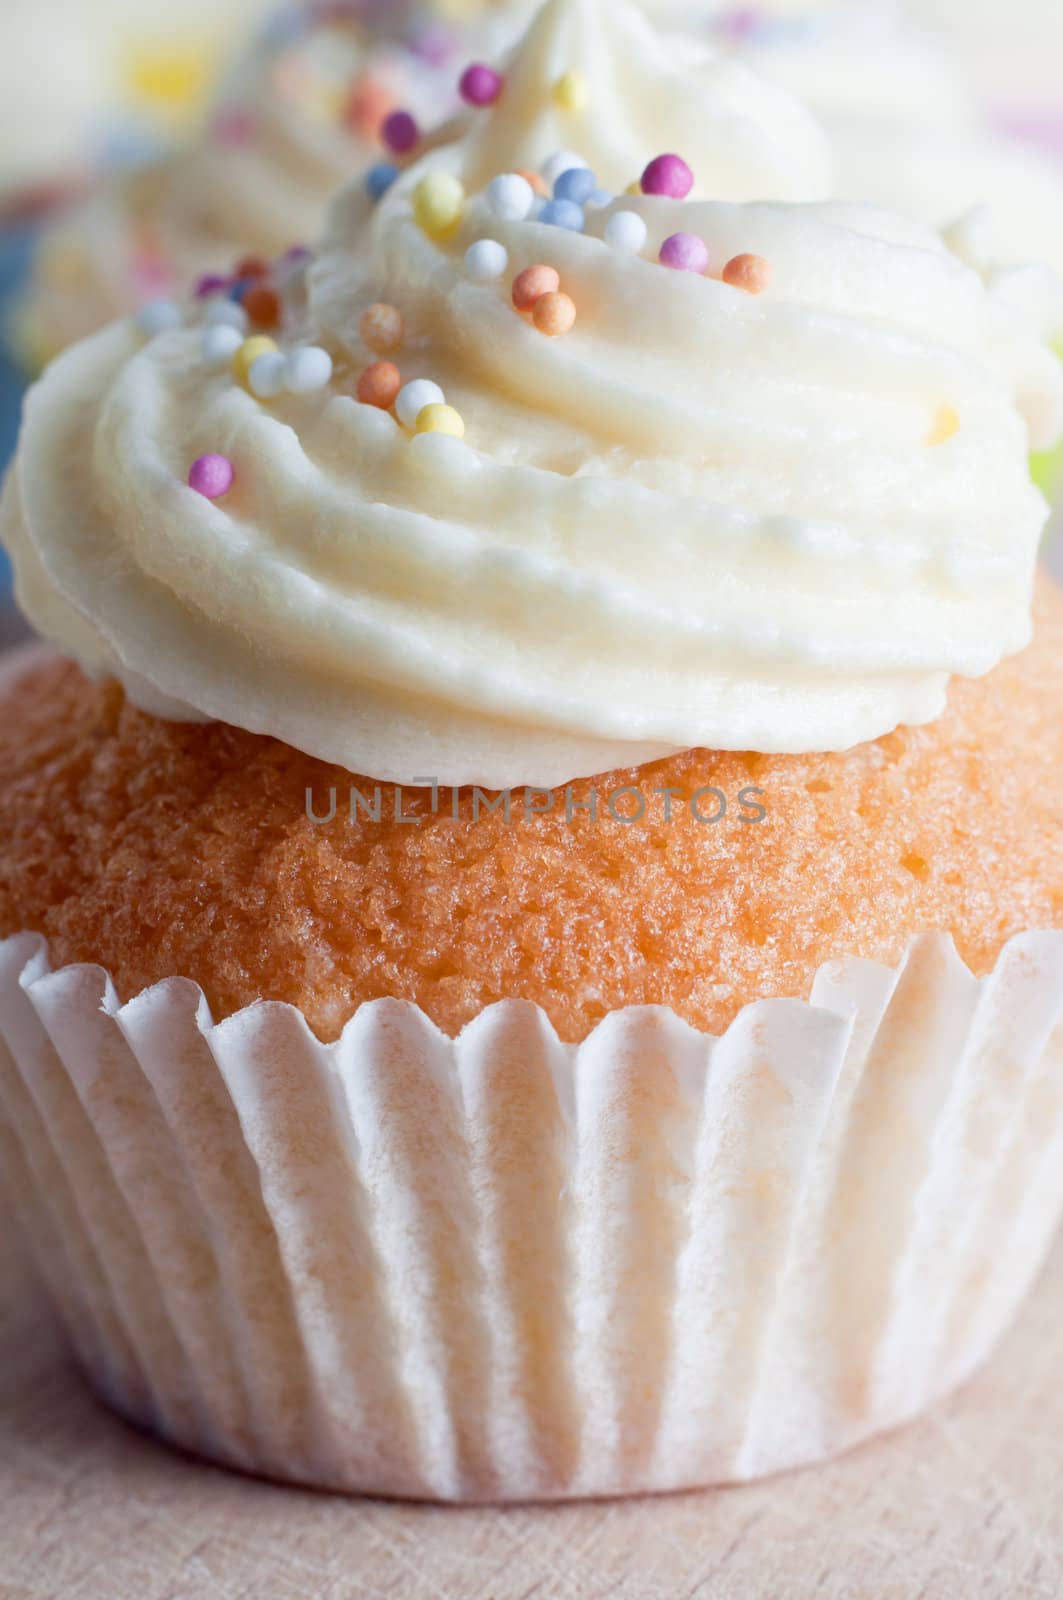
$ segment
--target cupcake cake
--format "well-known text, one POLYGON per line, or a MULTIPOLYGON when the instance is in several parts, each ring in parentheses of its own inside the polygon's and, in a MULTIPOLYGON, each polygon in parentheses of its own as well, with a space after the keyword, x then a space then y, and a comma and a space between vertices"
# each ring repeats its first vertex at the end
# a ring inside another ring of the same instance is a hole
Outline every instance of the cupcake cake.
POLYGON ((450 34, 415 28, 407 6, 324 5, 316 1, 284 10, 269 23, 227 80, 201 133, 175 153, 110 176, 54 221, 41 237, 32 279, 10 322, 10 337, 28 370, 38 370, 66 345, 162 294, 186 292, 201 276, 229 269, 242 258, 272 256, 319 235, 328 202, 344 180, 373 165, 379 182, 415 153, 420 131, 407 108, 414 104, 425 129, 459 103, 454 86, 457 71, 440 65, 450 49, 450 34), (406 113, 390 130, 389 116, 406 113))
POLYGON ((24 608, 53 648, 16 661, 0 691, 0 1168, 78 1358, 99 1392, 136 1423, 211 1459, 293 1482, 456 1502, 606 1495, 741 1480, 823 1458, 910 1417, 972 1373, 1016 1312, 1063 1210, 1063 810, 1057 706, 1063 598, 1035 564, 1047 507, 1028 476, 1027 451, 1063 430, 1063 384, 1036 299, 1003 292, 925 226, 864 205, 824 202, 823 142, 804 110, 733 62, 679 52, 625 2, 549 0, 467 131, 416 161, 375 201, 358 182, 338 201, 318 255, 288 266, 273 333, 248 336, 209 299, 114 326, 59 358, 31 396, 0 519, 24 608))

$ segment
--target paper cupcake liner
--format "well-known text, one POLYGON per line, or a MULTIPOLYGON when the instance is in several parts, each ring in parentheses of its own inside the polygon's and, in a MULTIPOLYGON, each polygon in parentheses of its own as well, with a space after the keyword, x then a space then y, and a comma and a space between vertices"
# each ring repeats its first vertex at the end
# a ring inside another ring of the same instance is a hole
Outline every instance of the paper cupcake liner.
POLYGON ((748 1479, 827 1456, 909 1418, 967 1377, 991 1349, 1037 1272, 1063 1208, 1063 934, 1040 932, 1012 939, 991 976, 975 980, 943 935, 919 939, 897 971, 852 959, 822 969, 809 1002, 762 1000, 716 1039, 656 1007, 612 1013, 581 1046, 561 1043, 541 1010, 517 1000, 490 1007, 452 1041, 411 1004, 382 1000, 362 1007, 336 1044, 321 1045, 294 1008, 262 1003, 216 1025, 197 986, 174 978, 122 1006, 102 968, 50 969, 44 940, 27 933, 0 943, 0 1146, 6 1180, 64 1327, 94 1385, 128 1417, 188 1450, 259 1474, 344 1490, 460 1501, 611 1495, 748 1479))

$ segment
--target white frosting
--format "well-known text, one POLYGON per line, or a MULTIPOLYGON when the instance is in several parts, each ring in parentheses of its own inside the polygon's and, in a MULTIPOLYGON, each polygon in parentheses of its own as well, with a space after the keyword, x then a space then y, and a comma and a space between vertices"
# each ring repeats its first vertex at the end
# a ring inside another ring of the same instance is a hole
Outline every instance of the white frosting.
POLYGON ((822 182, 819 142, 798 111, 731 62, 678 60, 626 6, 599 0, 551 0, 510 69, 505 97, 462 143, 436 151, 396 186, 368 222, 360 186, 337 209, 295 337, 327 344, 338 358, 331 392, 264 404, 201 365, 199 333, 180 329, 143 346, 133 329, 118 326, 64 356, 32 395, 3 518, 23 603, 38 627, 95 671, 117 673, 138 701, 161 714, 211 716, 266 733, 381 780, 551 785, 681 748, 839 749, 941 712, 949 674, 982 674, 1029 639, 1032 574, 1047 507, 1028 479, 1026 452, 1063 428, 1063 379, 1040 337, 1046 298, 1009 279, 988 287, 926 228, 867 208, 775 200, 736 205, 720 195, 815 193, 822 182), (659 150, 681 149, 698 177, 690 200, 627 196, 591 216, 587 235, 489 217, 481 190, 500 165, 530 165, 563 140, 618 190, 659 150), (466 419, 467 439, 408 435, 391 416, 352 399, 353 377, 369 358, 357 337, 361 309, 384 297, 404 311, 403 379, 432 378, 466 419), (661 239, 682 228, 705 238, 714 267, 747 250, 771 263, 771 287, 759 296, 656 264, 661 239), (555 264, 580 313, 572 333, 550 341, 511 308, 509 278, 536 260, 555 264), (460 173, 472 198, 460 231, 446 245, 429 240, 411 216, 412 186, 431 171, 460 173), (227 499, 211 504, 183 486, 191 460, 209 450, 231 457, 238 479, 227 499), (560 127, 548 93, 561 63, 587 71, 591 105, 560 127), (499 283, 472 283, 462 269, 468 243, 490 235, 509 249, 509 272, 499 283), (602 243, 605 220, 617 209, 639 210, 650 231, 644 259, 602 243), (953 412, 959 431, 939 445, 927 441, 953 412))

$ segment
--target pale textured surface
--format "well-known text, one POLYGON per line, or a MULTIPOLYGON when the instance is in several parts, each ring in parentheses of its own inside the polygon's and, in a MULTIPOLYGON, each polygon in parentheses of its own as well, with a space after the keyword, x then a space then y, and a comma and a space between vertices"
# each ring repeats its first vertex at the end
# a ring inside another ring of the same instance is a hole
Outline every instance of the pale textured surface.
POLYGON ((1038 1292, 990 1370, 930 1420, 832 1465, 749 1489, 660 1500, 542 1510, 459 1512, 356 1502, 275 1489, 190 1464, 137 1437, 94 1404, 50 1338, 4 1229, 0 1228, 0 1594, 3 1600, 505 1600, 866 1600, 1056 1600, 1063 1580, 1063 1482, 1058 1471, 1063 1399, 1058 1382, 1058 1330, 1063 1311, 1063 1254, 1058 1251, 1038 1292))
POLYGON ((318 1045, 291 1008, 256 1006, 214 1027, 193 985, 173 979, 122 1008, 100 968, 49 970, 43 942, 30 934, 0 943, 0 1101, 12 1135, 1 1168, 83 1366, 122 1413, 200 1456, 290 1482, 464 1503, 578 1498, 747 1480, 832 1455, 925 1410, 980 1366, 1016 1313, 1046 1256, 1063 1207, 1063 932, 1012 940, 991 977, 976 982, 940 935, 917 942, 899 973, 853 961, 822 970, 810 1006, 778 1000, 747 1008, 720 1040, 705 1038, 660 1009, 610 1016, 581 1047, 561 1045, 532 1007, 496 1006, 450 1042, 413 1008, 390 1001, 363 1007, 334 1046, 318 1045))

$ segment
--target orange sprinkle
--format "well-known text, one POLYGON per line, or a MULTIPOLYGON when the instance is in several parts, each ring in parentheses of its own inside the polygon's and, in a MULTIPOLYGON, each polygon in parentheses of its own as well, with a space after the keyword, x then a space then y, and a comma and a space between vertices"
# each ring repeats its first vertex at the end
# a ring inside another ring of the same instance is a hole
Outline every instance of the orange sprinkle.
POLYGON ((389 354, 400 348, 404 337, 404 320, 398 308, 388 303, 375 303, 367 308, 361 317, 359 325, 360 335, 367 348, 377 354, 389 354))
POLYGON ((541 174, 531 169, 517 168, 515 173, 524 178, 529 184, 537 195, 544 197, 548 196, 550 192, 549 186, 541 174))
POLYGON ((555 268, 542 264, 536 264, 525 269, 514 279, 512 287, 512 300, 515 307, 522 312, 529 312, 543 296, 557 291, 560 286, 560 276, 555 268))
POLYGON ((402 385, 399 369, 392 362, 380 361, 370 365, 363 371, 358 379, 356 393, 360 402, 387 410, 394 404, 402 385))
POLYGON ((262 283, 256 283, 244 295, 242 303, 252 325, 257 328, 268 329, 275 329, 281 321, 281 302, 277 292, 262 283))
POLYGON ((380 81, 366 76, 355 85, 344 114, 344 122, 367 141, 378 140, 384 121, 397 105, 394 96, 380 81))
POLYGON ((555 337, 568 333, 576 322, 576 307, 571 298, 563 292, 553 291, 543 295, 536 301, 532 310, 532 319, 536 328, 548 337, 555 337))
POLYGON ((239 260, 236 266, 234 276, 237 280, 254 279, 260 279, 268 275, 269 269, 269 264, 261 258, 254 256, 245 256, 239 260))
POLYGON ((767 288, 771 279, 771 271, 770 262, 755 254, 743 253, 732 258, 723 269, 722 278, 725 283, 751 294, 759 294, 767 288))

